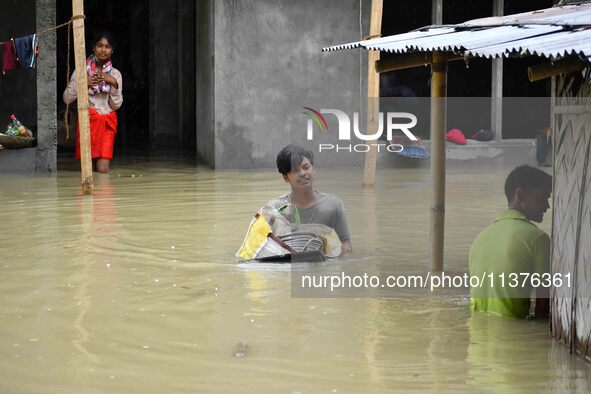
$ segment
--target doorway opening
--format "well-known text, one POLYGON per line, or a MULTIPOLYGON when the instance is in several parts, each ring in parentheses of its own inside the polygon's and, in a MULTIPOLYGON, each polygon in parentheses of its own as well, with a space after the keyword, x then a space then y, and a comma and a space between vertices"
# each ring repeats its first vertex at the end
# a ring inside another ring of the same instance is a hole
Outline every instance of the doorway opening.
MULTIPOLYGON (((114 152, 115 160, 141 158, 196 160, 196 135, 195 32, 196 8, 193 2, 173 0, 123 2, 118 0, 104 0, 100 2, 85 2, 86 55, 91 53, 90 42, 96 33, 103 30, 111 32, 114 38, 113 66, 122 72, 124 105, 117 111, 118 127, 114 152)), ((61 99, 67 83, 68 45, 68 29, 59 29, 57 38, 58 153, 62 157, 72 157, 75 148, 76 118, 75 103, 71 105, 70 140, 65 142, 64 114, 66 106, 61 99)), ((56 0, 56 21, 61 24, 72 16, 71 0, 56 0)), ((69 58, 70 73, 74 72, 74 49, 71 41, 69 58)))

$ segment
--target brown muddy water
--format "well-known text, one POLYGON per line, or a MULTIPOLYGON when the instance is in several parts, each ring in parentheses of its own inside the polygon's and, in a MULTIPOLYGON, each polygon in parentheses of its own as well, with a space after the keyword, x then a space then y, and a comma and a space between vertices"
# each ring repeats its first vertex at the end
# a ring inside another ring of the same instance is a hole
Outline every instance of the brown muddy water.
MULTIPOLYGON (((467 293, 448 298, 292 298, 289 265, 236 264, 235 254, 251 217, 266 201, 288 190, 276 171, 219 171, 162 163, 118 165, 109 176, 95 176, 95 197, 80 197, 79 173, 62 170, 57 178, 0 175, 0 298, 0 393, 169 393, 224 392, 344 393, 371 392, 590 392, 591 385, 590 365, 572 356, 549 337, 545 322, 510 321, 469 312, 467 293)), ((379 169, 375 191, 361 190, 361 170, 318 170, 317 189, 342 196, 348 216, 354 252, 350 258, 329 263, 382 271, 424 271, 428 270, 429 172, 423 169, 379 169)), ((446 270, 466 272, 468 248, 473 238, 505 206, 502 185, 510 167, 463 167, 448 168, 446 240, 446 270)), ((548 213, 542 228, 549 232, 551 219, 548 213)))

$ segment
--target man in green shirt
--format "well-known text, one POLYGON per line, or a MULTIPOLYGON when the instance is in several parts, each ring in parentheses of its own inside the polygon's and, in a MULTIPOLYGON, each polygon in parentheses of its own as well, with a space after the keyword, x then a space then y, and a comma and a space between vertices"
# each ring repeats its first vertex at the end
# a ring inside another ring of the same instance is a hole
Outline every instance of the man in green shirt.
POLYGON ((469 262, 470 275, 485 279, 480 286, 471 288, 471 310, 486 312, 503 317, 524 318, 528 316, 530 308, 530 295, 535 289, 535 317, 547 317, 549 308, 548 287, 543 286, 542 274, 549 273, 550 247, 550 238, 545 232, 537 228, 531 221, 542 222, 544 214, 549 207, 548 201, 552 188, 552 177, 540 169, 524 165, 516 168, 510 173, 505 182, 505 192, 508 202, 508 208, 498 214, 495 222, 487 227, 475 238, 470 249, 469 262), (532 287, 532 274, 540 280, 541 284, 537 288, 532 287))

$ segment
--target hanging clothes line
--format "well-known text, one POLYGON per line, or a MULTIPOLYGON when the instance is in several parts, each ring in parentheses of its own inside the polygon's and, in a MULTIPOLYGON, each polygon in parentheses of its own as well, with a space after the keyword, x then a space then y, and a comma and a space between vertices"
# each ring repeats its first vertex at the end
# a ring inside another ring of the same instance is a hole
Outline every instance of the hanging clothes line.
POLYGON ((38 54, 38 45, 39 37, 50 32, 55 31, 61 27, 70 26, 75 19, 85 18, 83 15, 76 15, 66 22, 59 25, 50 27, 34 34, 17 38, 11 38, 9 41, 1 42, 2 56, 2 72, 4 75, 6 71, 21 69, 30 69, 35 67, 38 54))
MULTIPOLYGON (((0 49, 3 49, 2 57, 0 59, 0 69, 3 75, 6 70, 12 70, 20 68, 30 68, 34 67, 38 52, 37 47, 39 37, 67 26, 68 28, 68 38, 66 84, 70 77, 70 65, 71 33, 73 21, 79 19, 86 19, 85 15, 74 15, 67 21, 58 25, 49 27, 41 31, 28 36, 24 38, 11 39, 0 43, 0 49), (14 42, 19 41, 20 47, 18 48, 22 54, 23 44, 26 48, 25 52, 27 57, 26 61, 20 61, 17 56, 17 47, 14 42)), ((66 125, 66 140, 69 140, 69 104, 67 104, 64 118, 66 125)), ((3 97, 3 87, 0 78, 0 97, 3 97)))
MULTIPOLYGON (((62 23, 62 24, 50 27, 43 30, 39 32, 33 33, 34 34, 38 37, 51 32, 59 29, 66 26, 70 25, 74 20, 79 19, 85 19, 85 15, 75 15, 66 22, 62 23)), ((5 42, 10 40, 3 40, 5 41, 0 41, 1 42, 5 42)))

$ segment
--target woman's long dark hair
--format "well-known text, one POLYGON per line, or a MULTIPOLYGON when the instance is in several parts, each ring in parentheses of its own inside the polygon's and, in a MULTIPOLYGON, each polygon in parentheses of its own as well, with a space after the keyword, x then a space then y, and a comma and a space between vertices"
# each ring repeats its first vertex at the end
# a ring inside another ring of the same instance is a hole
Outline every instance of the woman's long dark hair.
POLYGON ((93 37, 92 41, 91 42, 91 50, 93 50, 96 45, 101 39, 105 38, 109 43, 109 44, 114 51, 115 47, 115 44, 113 36, 109 31, 105 30, 101 30, 96 33, 93 37))

